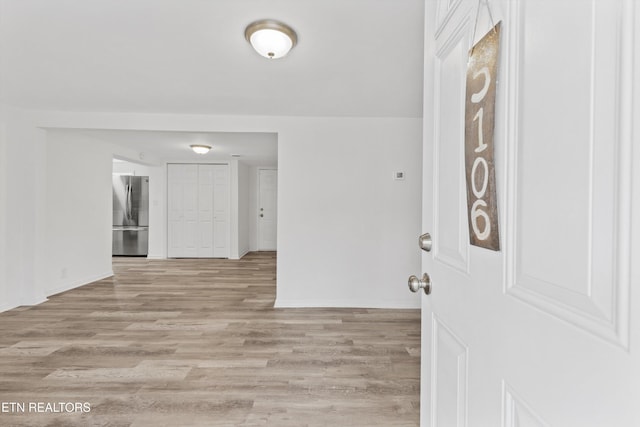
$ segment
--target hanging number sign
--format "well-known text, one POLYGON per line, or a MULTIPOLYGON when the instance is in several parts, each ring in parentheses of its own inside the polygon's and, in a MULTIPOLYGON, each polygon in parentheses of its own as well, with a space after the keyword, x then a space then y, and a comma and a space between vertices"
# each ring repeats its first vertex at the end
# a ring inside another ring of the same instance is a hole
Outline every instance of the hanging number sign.
POLYGON ((465 163, 470 244, 496 251, 500 250, 494 158, 494 133, 497 66, 499 50, 500 22, 485 35, 470 51, 466 80, 465 135, 465 163))

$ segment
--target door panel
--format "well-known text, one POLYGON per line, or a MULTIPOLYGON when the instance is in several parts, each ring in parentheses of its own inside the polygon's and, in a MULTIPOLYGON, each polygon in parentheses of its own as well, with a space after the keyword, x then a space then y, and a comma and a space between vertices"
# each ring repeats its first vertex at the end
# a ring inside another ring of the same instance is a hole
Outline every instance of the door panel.
POLYGON ((214 209, 213 219, 214 223, 213 228, 213 257, 229 257, 230 247, 229 239, 230 231, 230 210, 229 169, 228 165, 213 165, 213 211, 214 209))
POLYGON ((423 269, 431 275, 432 293, 423 297, 421 426, 640 426, 640 410, 637 404, 640 375, 640 356, 631 339, 640 339, 640 322, 630 315, 639 310, 640 298, 631 301, 630 283, 638 282, 638 269, 632 270, 640 238, 640 215, 631 212, 631 206, 639 206, 640 173, 635 171, 640 155, 634 149, 634 119, 637 115, 639 73, 632 60, 640 55, 633 28, 640 28, 639 7, 634 1, 534 0, 493 0, 489 2, 494 21, 503 21, 496 104, 495 151, 501 251, 495 252, 470 245, 467 227, 464 172, 464 106, 467 49, 493 26, 483 1, 474 38, 478 2, 474 0, 426 1, 425 63, 423 229, 433 234, 433 252, 423 254, 423 269))
POLYGON ((183 257, 197 257, 199 240, 198 233, 198 205, 197 180, 197 165, 185 165, 187 167, 182 189, 184 201, 183 208, 184 225, 183 248, 183 257))
POLYGON ((435 183, 434 228, 436 237, 434 251, 434 259, 450 266, 465 274, 468 270, 466 200, 457 190, 464 183, 464 123, 465 69, 467 50, 463 31, 454 32, 438 52, 436 58, 436 91, 433 103, 438 107, 434 110, 435 116, 434 160, 433 164, 435 183))
POLYGON ((197 225, 198 221, 197 202, 197 165, 169 164, 167 170, 168 193, 167 197, 168 201, 168 257, 192 257, 197 256, 197 225))
POLYGON ((622 2, 574 2, 565 2, 550 16, 545 12, 544 3, 520 2, 515 11, 525 29, 518 53, 527 70, 520 66, 511 78, 518 89, 521 101, 513 126, 518 132, 515 144, 518 155, 513 161, 516 177, 512 194, 515 256, 509 260, 508 293, 539 308, 600 336, 626 346, 626 338, 620 332, 628 328, 628 317, 619 317, 619 307, 628 294, 629 284, 617 267, 628 254, 629 247, 615 247, 629 232, 629 222, 620 222, 617 216, 629 202, 624 189, 630 182, 631 157, 622 153, 629 151, 630 140, 624 141, 619 105, 625 94, 631 93, 631 82, 620 79, 624 59, 621 55, 624 27, 620 27, 616 15, 622 11, 622 2), (578 21, 566 37, 556 39, 547 50, 554 61, 563 63, 562 67, 548 67, 549 58, 536 47, 536 27, 557 25, 570 19, 578 21), (559 97, 549 104, 548 93, 572 93, 572 97, 559 97), (548 83, 549 90, 539 91, 540 79, 548 83))
POLYGON ((184 244, 182 240, 184 233, 184 225, 182 221, 170 221, 168 229, 169 234, 168 257, 177 257, 182 256, 182 248, 184 244))
MULTIPOLYGON (((183 232, 182 209, 183 204, 182 187, 179 183, 173 182, 172 178, 169 178, 168 191, 168 256, 170 257, 179 256, 183 244, 182 239, 183 232)), ((169 172, 169 176, 176 172, 169 172)))
POLYGON ((468 375, 468 347, 439 319, 434 315, 432 320, 433 354, 432 366, 433 372, 433 378, 431 394, 433 410, 431 420, 433 425, 454 426, 465 426, 467 422, 467 385, 469 380, 468 375))
POLYGON ((199 229, 198 238, 198 257, 213 257, 214 250, 213 249, 214 233, 213 220, 214 216, 213 209, 213 183, 214 165, 208 165, 202 164, 198 166, 198 225, 199 229))
POLYGON ((503 405, 504 410, 503 417, 503 426, 508 427, 548 427, 548 425, 536 412, 533 408, 525 402, 505 383, 503 389, 504 402, 503 405))

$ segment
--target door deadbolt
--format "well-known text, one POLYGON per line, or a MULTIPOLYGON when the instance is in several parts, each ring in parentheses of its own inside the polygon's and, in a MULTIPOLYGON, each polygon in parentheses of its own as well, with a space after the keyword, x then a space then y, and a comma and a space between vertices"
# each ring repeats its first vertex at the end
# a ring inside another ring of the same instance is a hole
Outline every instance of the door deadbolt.
POLYGON ((430 252, 432 248, 432 239, 430 233, 423 233, 419 238, 419 247, 423 250, 427 252, 430 252))

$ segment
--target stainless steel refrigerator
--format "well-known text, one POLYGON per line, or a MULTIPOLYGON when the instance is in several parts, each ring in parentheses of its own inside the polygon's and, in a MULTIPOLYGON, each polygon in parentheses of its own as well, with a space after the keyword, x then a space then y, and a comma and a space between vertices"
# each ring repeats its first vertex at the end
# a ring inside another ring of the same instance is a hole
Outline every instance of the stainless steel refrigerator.
POLYGON ((148 252, 149 201, 149 178, 145 176, 125 176, 113 175, 113 239, 112 252, 114 256, 146 256, 148 252))

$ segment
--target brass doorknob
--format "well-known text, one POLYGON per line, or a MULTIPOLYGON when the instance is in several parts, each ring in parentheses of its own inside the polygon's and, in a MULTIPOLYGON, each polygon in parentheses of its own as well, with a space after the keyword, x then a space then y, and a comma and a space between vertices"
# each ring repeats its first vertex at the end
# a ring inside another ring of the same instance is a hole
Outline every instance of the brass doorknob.
POLYGON ((408 286, 411 292, 417 292, 421 289, 423 289, 425 294, 428 295, 431 293, 431 283, 429 275, 426 273, 424 273, 421 279, 414 275, 410 276, 408 280, 408 286))

